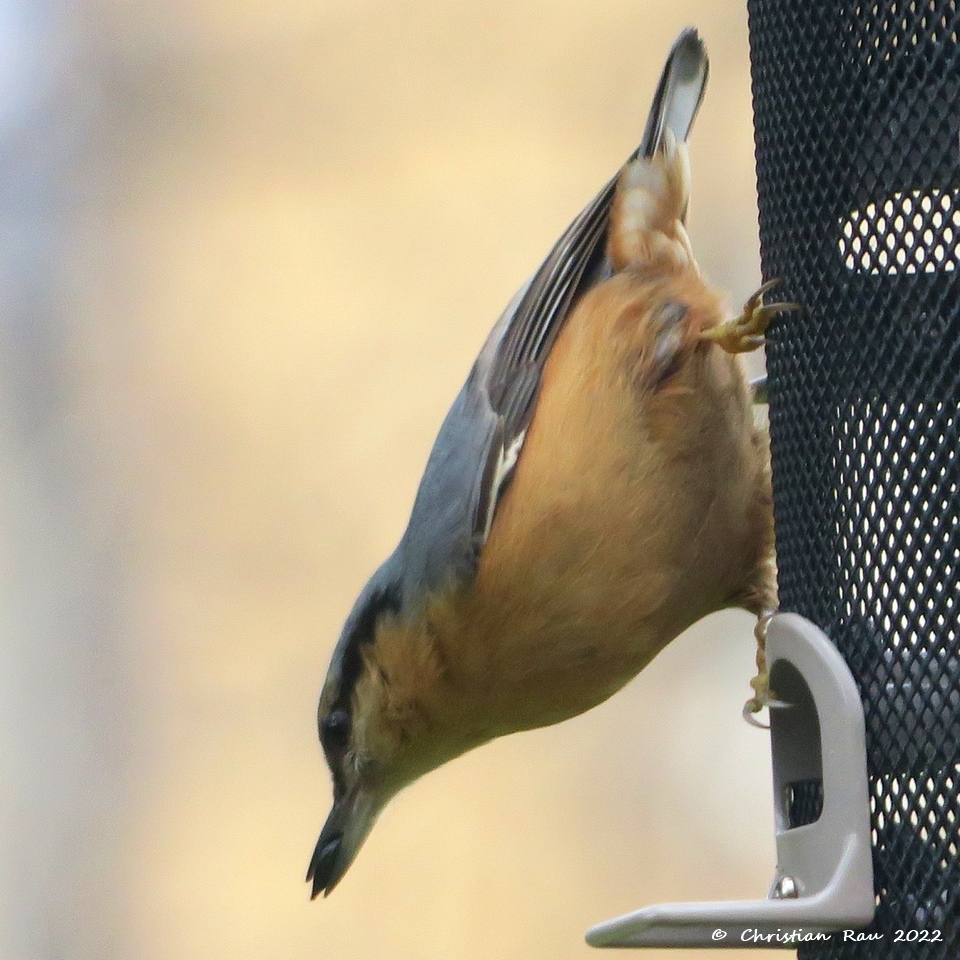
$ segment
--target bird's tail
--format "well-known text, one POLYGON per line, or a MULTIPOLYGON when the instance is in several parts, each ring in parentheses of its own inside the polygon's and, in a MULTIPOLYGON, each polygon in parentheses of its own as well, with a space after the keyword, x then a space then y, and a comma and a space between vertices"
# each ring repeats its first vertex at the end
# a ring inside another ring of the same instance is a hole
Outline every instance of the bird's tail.
POLYGON ((630 264, 638 266, 665 258, 678 265, 695 264, 684 225, 689 198, 690 177, 686 140, 704 94, 708 73, 708 61, 705 48, 695 29, 687 28, 676 41, 667 60, 654 98, 643 139, 637 153, 625 166, 619 176, 611 214, 607 256, 617 272, 630 264))
POLYGON ((678 37, 668 55, 653 99, 644 134, 636 155, 652 157, 660 146, 664 130, 669 129, 680 143, 686 141, 703 97, 708 77, 709 65, 705 47, 695 27, 687 27, 678 37))

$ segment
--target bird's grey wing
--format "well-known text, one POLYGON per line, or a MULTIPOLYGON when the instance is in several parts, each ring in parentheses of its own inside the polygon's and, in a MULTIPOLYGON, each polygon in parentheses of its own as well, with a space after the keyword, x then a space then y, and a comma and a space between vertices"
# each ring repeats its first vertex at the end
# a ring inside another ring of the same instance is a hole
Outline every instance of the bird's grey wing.
MULTIPOLYGON (((533 413, 545 363, 562 326, 583 294, 612 273, 606 254, 609 214, 617 180, 614 176, 567 228, 529 282, 519 291, 494 328, 441 429, 428 462, 407 530, 399 548, 403 553, 404 601, 472 576, 501 498, 513 473, 533 413)), ((687 28, 676 41, 664 66, 641 143, 627 161, 654 154, 668 126, 680 141, 686 140, 703 95, 709 69, 705 49, 695 29, 687 28)))
MULTIPOLYGON (((582 294, 611 272, 606 253, 609 213, 617 182, 617 176, 609 181, 564 232, 526 288, 497 347, 485 384, 492 408, 505 419, 505 438, 508 445, 530 422, 543 366, 563 323, 582 294)), ((626 162, 641 156, 651 156, 659 147, 665 127, 671 129, 679 142, 685 141, 703 96, 709 68, 705 49, 695 29, 689 27, 678 37, 666 61, 654 98, 641 143, 626 162)))

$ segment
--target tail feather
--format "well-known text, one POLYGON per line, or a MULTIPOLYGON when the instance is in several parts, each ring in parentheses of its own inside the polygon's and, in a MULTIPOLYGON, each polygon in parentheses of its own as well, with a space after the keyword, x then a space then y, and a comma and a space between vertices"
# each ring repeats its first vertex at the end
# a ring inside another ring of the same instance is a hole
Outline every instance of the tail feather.
POLYGON ((637 154, 624 168, 619 177, 612 208, 608 246, 608 255, 615 270, 666 260, 668 265, 679 267, 695 264, 684 225, 689 201, 690 173, 686 141, 703 96, 708 74, 708 61, 705 49, 696 31, 690 27, 682 33, 670 53, 654 98, 643 141, 637 154))
POLYGON ((651 157, 659 148, 664 130, 670 129, 678 141, 685 142, 702 101, 709 73, 709 64, 705 47, 696 29, 689 26, 680 34, 670 51, 654 96, 643 139, 638 153, 643 156, 651 157))

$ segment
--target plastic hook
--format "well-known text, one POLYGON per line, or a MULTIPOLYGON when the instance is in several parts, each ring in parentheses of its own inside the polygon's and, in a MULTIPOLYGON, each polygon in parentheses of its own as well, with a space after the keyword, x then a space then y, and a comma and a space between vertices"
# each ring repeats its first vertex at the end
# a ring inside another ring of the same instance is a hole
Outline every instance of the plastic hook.
POLYGON ((766 643, 771 685, 781 704, 772 708, 770 725, 777 857, 776 874, 767 900, 657 904, 594 926, 586 933, 587 944, 599 947, 797 947, 798 943, 840 930, 865 927, 875 911, 864 718, 857 686, 842 656, 817 626, 795 614, 776 614, 769 623, 766 643), (816 799, 801 825, 791 825, 794 801, 799 784, 813 791, 816 799))

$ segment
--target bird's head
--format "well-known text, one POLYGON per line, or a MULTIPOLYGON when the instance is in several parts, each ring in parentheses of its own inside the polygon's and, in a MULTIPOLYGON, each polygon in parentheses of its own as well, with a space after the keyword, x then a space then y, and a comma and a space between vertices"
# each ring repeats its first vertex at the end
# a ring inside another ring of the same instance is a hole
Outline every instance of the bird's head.
POLYGON ((387 802, 407 784, 486 738, 469 734, 467 726, 451 721, 451 696, 435 620, 443 618, 447 603, 433 603, 428 611, 411 618, 404 617, 396 592, 375 587, 376 577, 356 602, 332 659, 318 707, 319 736, 333 780, 333 805, 319 838, 307 875, 313 895, 329 894, 347 871, 387 802))

